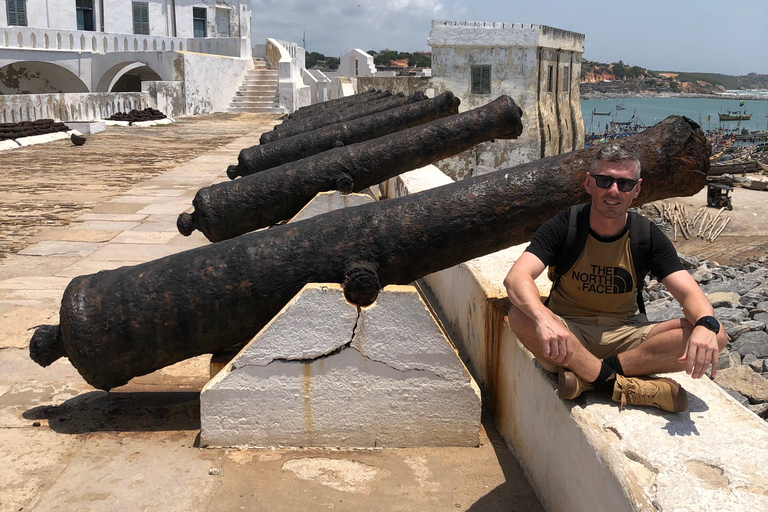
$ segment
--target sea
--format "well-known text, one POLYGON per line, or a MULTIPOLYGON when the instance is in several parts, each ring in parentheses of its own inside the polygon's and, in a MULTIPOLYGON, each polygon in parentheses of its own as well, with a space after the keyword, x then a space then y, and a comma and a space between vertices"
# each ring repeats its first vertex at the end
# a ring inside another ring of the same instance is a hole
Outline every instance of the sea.
MULTIPOLYGON (((649 127, 672 115, 683 115, 698 123, 705 130, 713 130, 722 129, 732 131, 740 131, 746 128, 751 132, 768 130, 768 91, 748 91, 751 96, 765 97, 766 100, 744 99, 742 107, 739 99, 658 97, 629 97, 621 98, 580 100, 586 134, 605 132, 611 121, 625 122, 630 120, 634 113, 639 122, 649 127), (741 111, 752 115, 750 120, 719 122, 718 112, 741 111), (593 110, 597 112, 611 112, 608 116, 592 115, 593 110), (617 105, 624 105, 624 110, 617 110, 617 105)), ((727 91, 727 94, 737 95, 745 91, 727 91)))

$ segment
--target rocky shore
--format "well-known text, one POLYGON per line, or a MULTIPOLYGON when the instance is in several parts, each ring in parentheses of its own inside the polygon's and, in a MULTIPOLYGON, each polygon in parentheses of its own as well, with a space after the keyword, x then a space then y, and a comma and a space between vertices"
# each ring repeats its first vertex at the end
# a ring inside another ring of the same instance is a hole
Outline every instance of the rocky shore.
POLYGON ((580 94, 580 99, 584 100, 601 99, 613 99, 633 97, 675 98, 706 99, 722 99, 745 100, 761 100, 768 101, 768 97, 765 93, 761 94, 751 94, 747 92, 737 94, 729 93, 711 93, 707 94, 701 93, 682 93, 666 92, 642 91, 625 91, 623 92, 586 92, 580 94))
MULTIPOLYGON (((722 266, 716 263, 679 254, 681 260, 696 281, 700 285, 714 307, 715 315, 722 323, 730 339, 725 349, 721 352, 715 382, 740 403, 763 419, 768 418, 768 333, 765 328, 768 323, 768 268, 765 256, 756 261, 744 265, 722 266)), ((682 308, 661 283, 647 278, 647 285, 644 297, 649 320, 656 322, 683 317, 682 308)))

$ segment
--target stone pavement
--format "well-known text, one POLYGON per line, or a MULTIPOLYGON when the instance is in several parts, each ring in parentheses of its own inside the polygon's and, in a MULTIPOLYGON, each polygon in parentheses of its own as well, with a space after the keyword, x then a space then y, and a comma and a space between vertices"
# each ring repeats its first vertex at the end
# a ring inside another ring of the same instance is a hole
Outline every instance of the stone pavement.
MULTIPOLYGON (((161 174, 136 182, 132 188, 79 214, 69 226, 42 231, 29 240, 34 243, 0 261, 0 511, 166 510, 170 511, 293 510, 542 510, 520 467, 489 419, 484 420, 480 448, 443 448, 363 450, 231 450, 199 448, 199 391, 208 379, 209 357, 201 356, 132 380, 129 384, 108 393, 90 388, 65 358, 44 369, 29 360, 28 344, 33 326, 57 322, 61 296, 71 277, 139 263, 208 243, 198 231, 188 239, 176 233, 176 215, 190 209, 193 196, 200 187, 225 179, 225 165, 234 162, 240 149, 254 143, 262 131, 271 127, 274 118, 264 115, 249 134, 220 145, 161 174)), ((70 167, 65 161, 46 170, 60 179, 70 167)))

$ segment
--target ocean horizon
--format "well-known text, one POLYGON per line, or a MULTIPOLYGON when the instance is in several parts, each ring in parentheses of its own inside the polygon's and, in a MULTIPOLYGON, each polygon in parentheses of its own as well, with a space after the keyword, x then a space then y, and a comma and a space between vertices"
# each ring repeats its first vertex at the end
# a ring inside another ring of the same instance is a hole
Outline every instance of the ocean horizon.
POLYGON ((740 130, 747 128, 751 132, 768 130, 768 91, 726 91, 730 95, 741 93, 765 95, 766 100, 743 99, 744 106, 739 106, 742 100, 727 98, 636 97, 624 97, 605 99, 581 99, 582 114, 586 133, 602 133, 608 128, 610 121, 625 122, 630 120, 634 114, 639 122, 649 127, 672 115, 680 115, 685 116, 700 124, 703 130, 725 129, 730 130, 740 130), (719 122, 718 112, 741 111, 752 115, 751 120, 719 122), (611 112, 608 116, 592 115, 593 110, 597 112, 611 112), (616 110, 618 105, 624 105, 624 110, 616 110))

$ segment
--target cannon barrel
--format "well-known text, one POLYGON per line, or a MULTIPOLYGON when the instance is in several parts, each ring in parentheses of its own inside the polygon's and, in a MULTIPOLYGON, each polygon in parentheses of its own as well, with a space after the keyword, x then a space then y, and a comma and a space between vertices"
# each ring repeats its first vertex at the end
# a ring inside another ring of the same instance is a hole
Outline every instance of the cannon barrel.
MULTIPOLYGON (((396 199, 347 208, 137 265, 74 278, 62 298, 59 326, 41 326, 35 333, 29 346, 32 359, 44 366, 65 355, 91 386, 109 390, 131 379, 190 357, 247 343, 308 282, 342 282, 348 299, 361 306, 372 303, 381 285, 408 284, 422 276, 530 239, 537 227, 559 210, 588 199, 582 185, 597 147, 559 155, 396 199)), ((691 195, 703 188, 709 163, 707 140, 694 122, 676 115, 638 135, 623 140, 621 144, 638 152, 643 170, 643 188, 635 204, 676 196, 691 195)))
POLYGON ((177 228, 185 236, 198 229, 211 241, 215 242, 227 239, 274 224, 295 215, 319 192, 337 190, 346 193, 362 190, 397 175, 457 154, 485 141, 500 138, 516 138, 522 132, 521 111, 510 97, 502 96, 485 106, 368 141, 335 149, 229 182, 220 183, 200 189, 193 200, 195 209, 192 214, 182 213, 177 220, 177 228))
POLYGON ((264 145, 277 140, 320 128, 328 125, 355 119, 404 105, 428 99, 423 93, 417 92, 407 97, 401 96, 394 96, 338 110, 333 110, 322 115, 314 116, 289 122, 276 126, 274 130, 262 134, 260 138, 260 144, 264 145))
POLYGON ((226 173, 231 179, 256 173, 342 146, 369 140, 458 113, 459 99, 454 96, 452 92, 448 91, 435 98, 407 105, 353 120, 332 125, 279 140, 266 145, 258 145, 242 150, 238 157, 238 164, 229 166, 226 173))
POLYGON ((334 109, 346 108, 350 106, 362 104, 372 101, 392 96, 392 94, 389 90, 379 91, 372 89, 366 92, 331 100, 302 107, 293 113, 288 115, 288 119, 293 120, 309 116, 314 115, 334 109))

